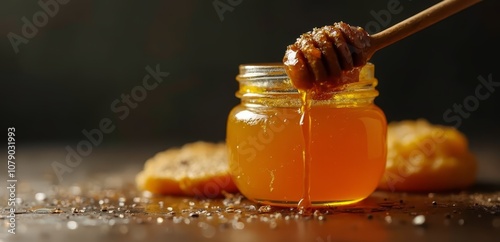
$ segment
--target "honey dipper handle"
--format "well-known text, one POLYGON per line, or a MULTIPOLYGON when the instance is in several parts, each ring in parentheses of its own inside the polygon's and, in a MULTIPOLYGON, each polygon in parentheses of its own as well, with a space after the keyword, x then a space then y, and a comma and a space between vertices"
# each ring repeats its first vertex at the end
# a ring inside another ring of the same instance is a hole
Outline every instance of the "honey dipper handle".
POLYGON ((448 17, 481 1, 482 0, 444 0, 403 21, 398 23, 387 29, 371 36, 371 45, 367 51, 370 58, 374 52, 398 41, 423 29, 448 17))

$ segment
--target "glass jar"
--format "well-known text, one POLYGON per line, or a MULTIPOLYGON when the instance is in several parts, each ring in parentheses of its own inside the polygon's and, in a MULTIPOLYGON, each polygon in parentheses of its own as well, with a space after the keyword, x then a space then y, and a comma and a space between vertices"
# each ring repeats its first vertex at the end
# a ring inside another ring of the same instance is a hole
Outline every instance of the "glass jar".
POLYGON ((232 109, 228 117, 226 138, 229 154, 230 171, 234 181, 241 193, 249 199, 264 204, 295 207, 304 196, 303 189, 308 189, 312 207, 332 206, 354 203, 367 197, 374 191, 385 169, 386 157, 386 119, 382 110, 373 103, 378 92, 375 88, 378 80, 374 77, 374 64, 368 63, 359 71, 359 82, 347 84, 342 90, 329 94, 330 98, 312 101, 310 112, 311 122, 311 130, 309 175, 304 173, 303 153, 305 144, 300 125, 300 108, 302 103, 299 92, 294 88, 286 74, 283 64, 263 64, 241 65, 237 79, 239 83, 239 90, 235 95, 241 99, 241 103, 232 109), (304 187, 304 179, 309 179, 309 188, 304 187))

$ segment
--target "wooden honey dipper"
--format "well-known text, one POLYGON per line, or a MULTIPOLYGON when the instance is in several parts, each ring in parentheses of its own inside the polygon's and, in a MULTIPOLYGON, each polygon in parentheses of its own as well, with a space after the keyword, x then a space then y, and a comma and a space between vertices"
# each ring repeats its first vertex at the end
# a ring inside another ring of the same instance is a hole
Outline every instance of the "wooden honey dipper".
POLYGON ((294 44, 288 46, 283 61, 286 71, 295 87, 301 90, 317 89, 322 90, 329 90, 345 83, 342 79, 342 73, 364 65, 371 57, 377 51, 425 28, 477 3, 482 0, 444 0, 381 32, 370 35, 360 27, 355 27, 341 22, 315 29, 300 36, 294 44))

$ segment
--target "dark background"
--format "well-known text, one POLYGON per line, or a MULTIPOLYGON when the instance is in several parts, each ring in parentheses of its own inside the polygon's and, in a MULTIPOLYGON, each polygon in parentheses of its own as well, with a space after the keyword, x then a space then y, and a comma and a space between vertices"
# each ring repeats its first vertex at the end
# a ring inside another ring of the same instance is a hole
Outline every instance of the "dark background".
MULTIPOLYGON (((121 1, 72 0, 58 10, 27 44, 20 44, 17 55, 7 37, 10 32, 21 35, 23 15, 31 20, 41 8, 36 1, 22 1, 4 0, 0 4, 0 61, 1 127, 16 126, 19 141, 34 144, 57 143, 72 145, 85 138, 81 131, 97 128, 101 119, 110 118, 117 129, 104 136, 104 144, 118 144, 185 142, 199 140, 224 141, 226 117, 230 109, 240 101, 233 95, 237 89, 235 78, 240 63, 280 62, 286 46, 291 43, 302 33, 318 27, 340 21, 363 27, 378 22, 371 12, 386 11, 389 0, 377 1, 249 1, 229 1, 239 4, 224 12, 222 22, 211 1, 121 1), (161 70, 171 74, 155 89, 148 92, 146 97, 123 121, 109 108, 112 102, 142 83, 143 77, 147 74, 145 67, 159 64, 161 70)), ((375 101, 385 112, 389 121, 424 118, 434 123, 454 125, 442 118, 445 111, 474 93, 479 84, 478 77, 492 75, 493 81, 500 82, 498 57, 500 3, 496 1, 484 1, 376 53, 371 62, 375 63, 380 95, 375 101)), ((463 120, 459 128, 475 143, 485 139, 497 141, 500 134, 498 108, 500 101, 500 87, 463 120)), ((438 1, 400 0, 401 13, 391 15, 388 26, 378 23, 384 29, 432 5, 438 1)), ((226 0, 218 1, 229 4, 226 0)))

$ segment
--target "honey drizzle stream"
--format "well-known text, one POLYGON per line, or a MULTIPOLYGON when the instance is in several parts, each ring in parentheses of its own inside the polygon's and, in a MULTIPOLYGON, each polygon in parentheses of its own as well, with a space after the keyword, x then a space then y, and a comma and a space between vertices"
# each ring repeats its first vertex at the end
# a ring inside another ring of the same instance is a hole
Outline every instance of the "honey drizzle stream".
POLYGON ((311 154, 310 150, 311 140, 311 118, 310 114, 311 104, 311 94, 313 94, 309 91, 300 91, 301 99, 302 103, 300 111, 301 113, 300 125, 302 132, 304 143, 302 152, 303 166, 303 194, 302 198, 297 205, 300 212, 305 215, 310 215, 312 205, 310 197, 310 172, 311 154))

